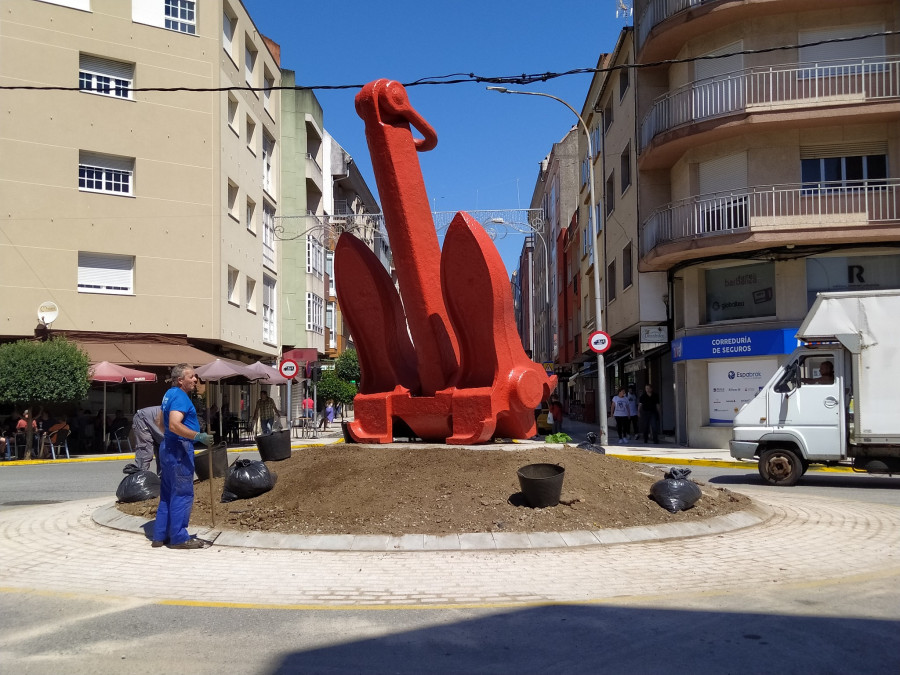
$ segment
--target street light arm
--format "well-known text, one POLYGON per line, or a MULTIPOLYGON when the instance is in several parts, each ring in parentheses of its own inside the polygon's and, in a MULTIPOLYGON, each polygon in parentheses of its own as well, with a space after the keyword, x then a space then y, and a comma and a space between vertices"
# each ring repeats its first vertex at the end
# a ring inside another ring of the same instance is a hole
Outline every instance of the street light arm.
MULTIPOLYGON (((594 154, 590 133, 586 124, 579 112, 565 100, 548 93, 517 90, 510 90, 505 87, 489 86, 486 89, 500 93, 536 96, 553 99, 567 107, 576 117, 585 135, 587 143, 589 178, 589 207, 588 220, 590 228, 594 261, 593 283, 595 294, 595 330, 603 330, 602 313, 602 292, 599 276, 599 248, 597 244, 599 233, 596 222, 595 207, 593 158, 594 154)), ((608 432, 606 421, 606 390, 604 358, 602 353, 597 353, 598 371, 598 399, 596 403, 597 418, 600 425, 600 444, 604 446, 607 442, 608 432)))

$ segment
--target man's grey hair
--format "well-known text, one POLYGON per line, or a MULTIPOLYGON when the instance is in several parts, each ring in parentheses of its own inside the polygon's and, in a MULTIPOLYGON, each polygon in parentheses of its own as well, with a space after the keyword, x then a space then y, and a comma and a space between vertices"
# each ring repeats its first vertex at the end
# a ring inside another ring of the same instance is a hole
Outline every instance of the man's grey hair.
POLYGON ((174 385, 184 374, 186 370, 192 370, 194 369, 192 365, 187 363, 181 363, 172 367, 170 374, 170 382, 174 385))

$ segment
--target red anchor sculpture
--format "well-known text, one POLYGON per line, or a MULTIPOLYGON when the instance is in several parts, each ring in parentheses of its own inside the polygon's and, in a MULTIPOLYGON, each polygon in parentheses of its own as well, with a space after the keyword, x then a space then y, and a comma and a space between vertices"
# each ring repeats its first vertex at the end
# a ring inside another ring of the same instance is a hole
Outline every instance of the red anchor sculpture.
POLYGON ((359 391, 354 400, 355 418, 348 430, 356 441, 366 443, 392 443, 396 419, 425 441, 455 444, 481 444, 495 437, 528 438, 536 434, 534 410, 556 386, 556 379, 526 357, 516 330, 512 297, 503 261, 483 227, 466 212, 458 212, 450 223, 441 252, 416 152, 432 150, 438 142, 435 131, 411 105, 403 85, 383 78, 365 85, 356 98, 356 110, 363 120, 398 279, 399 295, 382 263, 363 243, 348 233, 340 235, 335 251, 336 294, 357 346, 361 376, 359 391), (415 139, 411 127, 423 136, 415 139))

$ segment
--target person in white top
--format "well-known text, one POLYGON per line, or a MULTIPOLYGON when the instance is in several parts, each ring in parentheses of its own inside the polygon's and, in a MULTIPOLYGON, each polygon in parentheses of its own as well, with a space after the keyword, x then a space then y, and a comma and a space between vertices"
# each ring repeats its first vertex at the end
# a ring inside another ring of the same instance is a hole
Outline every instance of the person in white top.
POLYGON ((626 394, 625 388, 621 387, 618 391, 617 395, 613 397, 611 403, 610 414, 615 420, 619 444, 625 444, 627 441, 627 431, 630 424, 629 403, 626 394))

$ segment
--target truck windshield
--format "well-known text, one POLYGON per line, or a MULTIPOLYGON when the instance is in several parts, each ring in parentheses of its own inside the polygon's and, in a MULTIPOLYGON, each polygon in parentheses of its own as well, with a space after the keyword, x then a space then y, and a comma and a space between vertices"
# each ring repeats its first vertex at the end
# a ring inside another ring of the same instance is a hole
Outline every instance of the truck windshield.
POLYGON ((798 380, 797 376, 798 372, 798 363, 794 361, 785 366, 784 372, 781 378, 776 383, 773 388, 776 393, 789 393, 797 388, 798 380))

